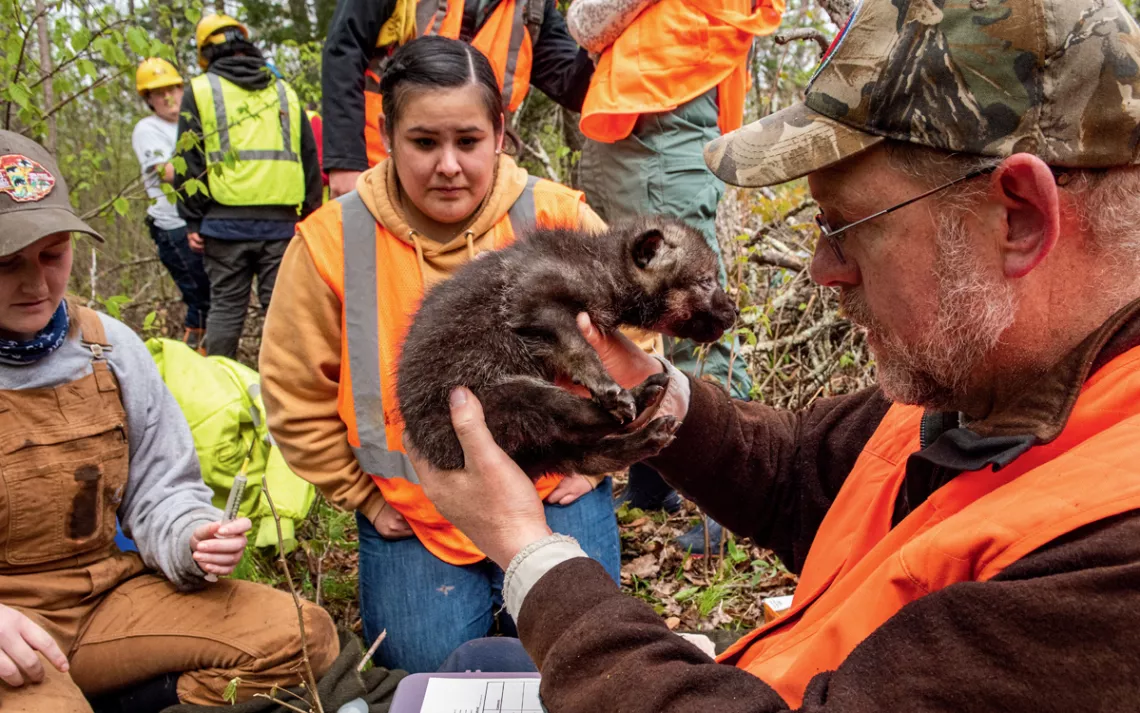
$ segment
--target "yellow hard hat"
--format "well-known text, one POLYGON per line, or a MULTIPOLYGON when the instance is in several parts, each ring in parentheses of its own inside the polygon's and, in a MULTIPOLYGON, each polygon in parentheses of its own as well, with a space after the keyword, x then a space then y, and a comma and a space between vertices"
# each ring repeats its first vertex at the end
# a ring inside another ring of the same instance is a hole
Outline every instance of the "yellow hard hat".
POLYGON ((142 96, 148 91, 170 86, 183 84, 183 79, 173 65, 164 59, 153 57, 144 60, 139 66, 136 72, 136 90, 142 96))
POLYGON ((203 55, 202 50, 207 46, 225 41, 222 37, 211 38, 219 31, 229 27, 237 27, 248 40, 249 34, 248 30, 244 24, 225 14, 211 14, 201 18, 196 29, 196 42, 198 53, 198 61, 203 70, 207 70, 208 64, 203 55))

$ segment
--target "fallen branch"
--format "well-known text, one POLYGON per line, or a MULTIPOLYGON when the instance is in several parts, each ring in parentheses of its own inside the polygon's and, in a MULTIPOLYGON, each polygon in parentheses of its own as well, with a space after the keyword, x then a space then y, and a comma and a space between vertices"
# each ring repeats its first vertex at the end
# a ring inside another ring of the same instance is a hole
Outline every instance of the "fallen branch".
POLYGON ((749 262, 762 266, 766 266, 782 268, 798 272, 802 272, 807 268, 807 264, 802 260, 793 256, 781 253, 771 250, 759 250, 751 253, 748 258, 749 262))
POLYGON ((800 345, 809 341, 821 333, 840 323, 838 313, 830 312, 819 321, 804 330, 774 340, 759 342, 753 345, 744 345, 741 349, 742 353, 748 355, 758 352, 768 352, 787 347, 800 345))
POLYGON ((303 617, 303 610, 301 600, 297 592, 285 555, 284 540, 279 515, 275 507, 267 482, 263 479, 262 486, 262 491, 270 508, 276 526, 278 541, 278 559, 283 569, 286 580, 296 608, 300 633, 302 660, 304 667, 308 686, 311 692, 315 709, 318 713, 325 713, 319 696, 316 679, 312 669, 307 647, 307 637, 303 617))
POLYGON ((811 40, 816 42, 819 46, 821 55, 825 53, 830 45, 830 40, 818 30, 814 28, 798 28, 775 34, 773 37, 774 42, 779 45, 788 45, 790 42, 811 40))

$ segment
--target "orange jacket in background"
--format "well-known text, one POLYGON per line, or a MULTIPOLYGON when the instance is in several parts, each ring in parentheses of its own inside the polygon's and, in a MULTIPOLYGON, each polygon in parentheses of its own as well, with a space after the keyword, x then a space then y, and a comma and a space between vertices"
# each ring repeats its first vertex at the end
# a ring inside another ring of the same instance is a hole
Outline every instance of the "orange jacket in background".
MULTIPOLYGON (((503 94, 503 100, 509 111, 514 112, 520 107, 529 89, 532 64, 533 46, 530 32, 525 23, 525 2, 521 0, 503 0, 485 20, 470 43, 489 59, 503 94)), ((454 39, 459 39, 466 0, 420 0, 417 4, 415 36, 437 35, 454 39)), ((379 121, 382 114, 382 99, 379 89, 385 56, 378 51, 378 58, 374 59, 366 73, 365 86, 365 138, 369 163, 374 166, 387 157, 380 133, 379 121)), ((378 43, 387 40, 383 31, 378 43)), ((398 45, 392 45, 389 50, 394 51, 398 45)), ((537 3, 545 0, 530 0, 537 3)))
POLYGON ((641 114, 669 112, 717 87, 720 125, 723 134, 738 128, 743 124, 744 102, 750 79, 748 62, 754 36, 771 34, 779 27, 786 0, 761 0, 753 11, 752 0, 661 0, 644 10, 600 57, 582 109, 580 127, 585 135, 599 142, 611 143, 628 137, 641 114))

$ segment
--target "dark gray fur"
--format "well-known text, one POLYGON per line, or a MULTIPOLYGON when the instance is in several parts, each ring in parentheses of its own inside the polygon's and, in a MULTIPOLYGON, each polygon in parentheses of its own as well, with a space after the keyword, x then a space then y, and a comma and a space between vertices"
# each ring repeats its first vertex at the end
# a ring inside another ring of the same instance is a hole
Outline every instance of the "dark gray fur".
POLYGON ((700 233, 681 222, 663 218, 646 218, 620 223, 602 235, 562 229, 539 229, 504 250, 483 254, 427 294, 408 333, 399 363, 397 392, 410 444, 439 469, 459 469, 465 460, 450 421, 449 394, 456 385, 468 386, 482 403, 489 428, 497 443, 533 478, 546 472, 600 474, 617 470, 656 454, 671 440, 679 424, 671 417, 655 418, 642 428, 628 428, 637 415, 658 401, 668 378, 658 374, 628 392, 613 381, 576 326, 576 315, 584 310, 603 333, 612 333, 624 324, 705 342, 716 341, 736 320, 736 307, 717 282, 717 258, 700 233), (586 388, 594 398, 582 398, 552 384, 559 374, 586 388))

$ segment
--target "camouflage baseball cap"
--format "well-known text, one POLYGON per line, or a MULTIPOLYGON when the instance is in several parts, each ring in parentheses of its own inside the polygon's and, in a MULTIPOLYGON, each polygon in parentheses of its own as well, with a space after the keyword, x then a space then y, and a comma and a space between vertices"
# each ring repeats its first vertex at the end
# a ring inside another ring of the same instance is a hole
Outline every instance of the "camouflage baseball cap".
POLYGON ((748 125, 708 144, 705 159, 714 173, 728 183, 743 186, 766 186, 784 182, 827 167, 889 138, 967 154, 999 157, 1028 152, 1055 166, 1093 168, 1140 163, 1140 28, 1118 0, 861 0, 832 45, 808 87, 804 102, 748 125))
POLYGON ((48 235, 61 232, 80 232, 88 234, 101 242, 103 238, 75 214, 70 204, 66 184, 51 154, 36 142, 15 132, 0 130, 0 256, 13 254, 48 235))

